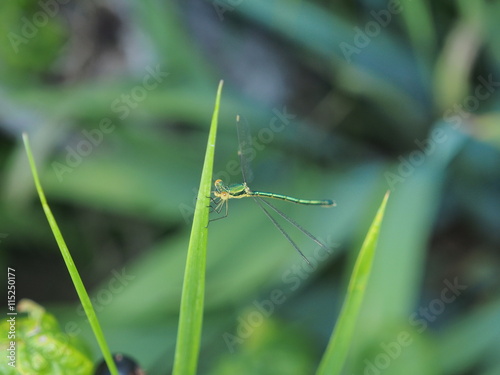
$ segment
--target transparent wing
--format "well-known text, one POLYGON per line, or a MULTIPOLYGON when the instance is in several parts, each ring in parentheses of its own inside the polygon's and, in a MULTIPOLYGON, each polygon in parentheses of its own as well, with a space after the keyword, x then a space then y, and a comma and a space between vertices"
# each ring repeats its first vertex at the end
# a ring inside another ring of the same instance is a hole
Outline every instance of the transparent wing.
POLYGON ((273 210, 292 225, 320 246, 327 250, 329 253, 330 249, 313 235, 295 221, 278 209, 275 206, 263 199, 260 201, 269 207, 273 210))
MULTIPOLYGON (((311 264, 307 258, 299 248, 297 245, 286 232, 282 227, 272 216, 269 212, 262 204, 263 203, 269 204, 263 200, 258 197, 253 197, 254 201, 260 206, 266 215, 289 242, 295 249, 305 261, 308 265, 312 267, 311 264)), ((272 205, 269 207, 273 207, 272 205)))
POLYGON ((252 138, 249 129, 248 124, 245 120, 241 121, 240 117, 241 116, 237 115, 236 120, 237 130, 239 145, 238 153, 240 160, 240 164, 243 180, 244 182, 249 183, 253 181, 253 173, 251 169, 250 162, 254 159, 256 151, 253 145, 252 138))

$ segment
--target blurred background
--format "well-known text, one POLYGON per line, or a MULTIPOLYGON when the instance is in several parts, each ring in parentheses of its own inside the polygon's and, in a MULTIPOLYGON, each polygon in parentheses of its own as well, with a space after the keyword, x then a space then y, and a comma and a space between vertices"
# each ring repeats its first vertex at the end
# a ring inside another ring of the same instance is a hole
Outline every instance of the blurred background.
POLYGON ((15 267, 18 297, 31 298, 55 314, 62 327, 74 323, 98 360, 100 355, 35 192, 20 134, 28 131, 49 203, 91 295, 112 351, 129 353, 152 375, 171 372, 183 273, 192 217, 217 85, 224 80, 214 177, 232 183, 240 182, 235 116, 239 113, 248 123, 254 136, 252 188, 309 199, 335 199, 336 208, 303 207, 280 201, 276 205, 330 247, 329 254, 293 228, 285 226, 314 266, 309 268, 252 200, 231 201, 229 218, 210 223, 204 332, 199 374, 313 374, 333 329, 357 252, 386 190, 392 190, 369 287, 345 374, 500 374, 500 319, 499 270, 500 226, 500 46, 499 1, 320 1, 246 0, 117 2, 109 1, 25 0, 0 4, 0 239, 2 268, 15 267))

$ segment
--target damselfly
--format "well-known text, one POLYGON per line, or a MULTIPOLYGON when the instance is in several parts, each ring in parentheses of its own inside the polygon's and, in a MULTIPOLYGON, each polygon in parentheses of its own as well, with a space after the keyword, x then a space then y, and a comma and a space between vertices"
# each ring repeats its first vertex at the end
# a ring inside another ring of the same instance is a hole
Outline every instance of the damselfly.
POLYGON ((228 216, 228 200, 249 197, 253 198, 266 215, 308 264, 310 263, 303 253, 289 235, 270 213, 267 208, 271 208, 275 212, 319 245, 325 248, 327 247, 309 232, 270 203, 262 198, 278 199, 298 204, 314 206, 331 207, 337 204, 333 201, 328 199, 322 200, 316 200, 302 199, 282 194, 258 191, 254 191, 250 189, 247 182, 252 180, 252 174, 245 151, 245 147, 251 147, 252 142, 248 129, 247 124, 241 122, 239 116, 237 116, 237 129, 239 144, 238 152, 243 180, 243 183, 225 185, 221 179, 216 180, 214 184, 215 188, 212 200, 215 204, 214 211, 220 213, 225 206, 225 214, 218 218, 210 220, 212 221, 224 218, 228 216))

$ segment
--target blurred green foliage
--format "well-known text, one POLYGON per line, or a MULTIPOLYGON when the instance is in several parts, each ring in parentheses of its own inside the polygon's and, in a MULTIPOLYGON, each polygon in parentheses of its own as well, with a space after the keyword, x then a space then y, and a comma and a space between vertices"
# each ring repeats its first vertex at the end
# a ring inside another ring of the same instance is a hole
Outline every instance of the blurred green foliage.
MULTIPOLYGON (((2 61, 0 72, 4 84, 16 86, 30 85, 38 82, 45 76, 50 75, 67 37, 67 33, 59 17, 51 16, 50 8, 43 9, 38 2, 27 0, 14 3, 10 2, 3 3, 0 18, 2 41, 0 45, 0 57, 2 61)), ((56 8, 53 8, 56 15, 56 8)))
MULTIPOLYGON (((311 271, 251 201, 232 202, 229 218, 210 224, 205 314, 200 373, 246 368, 248 374, 261 372, 262 366, 284 372, 289 364, 306 374, 320 359, 332 329, 358 249, 385 189, 392 190, 370 283, 346 374, 394 373, 419 374, 495 374, 500 365, 497 353, 499 319, 500 167, 498 119, 500 46, 498 42, 500 3, 492 1, 421 2, 364 0, 355 2, 287 1, 145 1, 121 4, 43 1, 1 3, 0 88, 0 264, 16 268, 19 295, 38 300, 63 323, 74 322, 90 343, 94 343, 34 191, 20 140, 21 131, 29 132, 48 199, 85 282, 91 289, 98 314, 112 349, 133 355, 150 374, 168 373, 172 364, 182 280, 191 220, 217 81, 225 79, 214 177, 230 176, 232 182, 239 182, 235 117, 237 112, 247 119, 257 140, 253 188, 307 198, 335 198, 338 207, 331 209, 279 205, 285 212, 336 250, 311 271), (234 335, 246 310, 256 311, 275 289, 284 294, 269 316, 230 352, 223 337, 226 332, 234 335), (23 17, 31 21, 50 4, 56 10, 31 38, 23 34, 23 17), (265 347, 290 352, 290 364, 281 357, 261 354, 265 347), (402 332, 408 332, 412 343, 390 353, 402 332), (17 33, 29 41, 14 48, 8 33, 17 33), (448 291, 455 280, 466 288, 452 295, 448 291)), ((307 257, 315 259, 315 245, 296 236, 307 257)))
POLYGON ((75 336, 62 331, 54 317, 31 300, 23 299, 17 306, 17 311, 23 315, 10 314, 0 325, 1 340, 0 347, 6 355, 7 361, 3 360, 0 364, 1 373, 7 375, 25 374, 30 375, 47 375, 69 373, 77 375, 87 375, 91 373, 93 366, 89 353, 88 347, 75 336))

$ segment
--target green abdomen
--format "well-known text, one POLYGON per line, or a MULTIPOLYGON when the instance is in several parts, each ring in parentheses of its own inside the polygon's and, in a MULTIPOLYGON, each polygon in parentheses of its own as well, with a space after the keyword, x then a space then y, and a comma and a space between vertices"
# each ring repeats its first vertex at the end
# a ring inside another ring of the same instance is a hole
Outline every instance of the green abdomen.
POLYGON ((258 196, 268 198, 278 199, 295 203, 307 205, 332 206, 335 204, 332 200, 311 200, 295 198, 293 197, 280 194, 266 192, 254 191, 250 195, 258 196))

